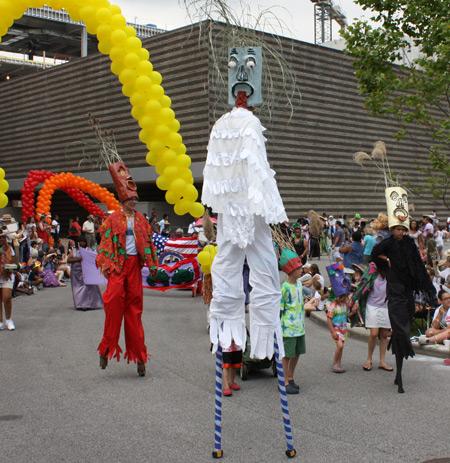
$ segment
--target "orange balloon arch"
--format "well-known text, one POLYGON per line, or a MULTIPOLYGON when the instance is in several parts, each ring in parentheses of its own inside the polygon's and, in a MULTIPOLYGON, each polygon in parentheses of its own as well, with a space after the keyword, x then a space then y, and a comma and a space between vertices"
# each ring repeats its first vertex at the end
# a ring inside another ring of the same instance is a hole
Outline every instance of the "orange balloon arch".
POLYGON ((38 195, 36 205, 36 219, 43 215, 50 215, 51 199, 56 189, 60 189, 64 187, 69 186, 76 188, 94 197, 106 205, 109 210, 120 210, 121 208, 120 204, 111 192, 97 184, 80 176, 76 176, 71 173, 60 173, 49 178, 45 181, 38 195))

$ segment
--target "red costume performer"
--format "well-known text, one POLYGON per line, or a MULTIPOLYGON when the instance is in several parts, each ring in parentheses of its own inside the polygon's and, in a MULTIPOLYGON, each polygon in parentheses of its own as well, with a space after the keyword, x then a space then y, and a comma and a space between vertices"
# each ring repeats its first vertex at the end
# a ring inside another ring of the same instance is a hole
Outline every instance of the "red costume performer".
POLYGON ((143 292, 141 270, 146 263, 151 273, 155 273, 157 269, 157 260, 155 248, 152 241, 152 233, 149 223, 142 214, 134 210, 138 198, 135 185, 123 163, 115 163, 109 167, 124 210, 114 212, 104 223, 100 229, 101 237, 96 264, 108 280, 107 289, 103 295, 105 315, 105 324, 103 337, 98 349, 100 356, 100 366, 104 369, 107 365, 108 359, 116 358, 119 362, 122 351, 118 343, 123 318, 124 324, 126 351, 124 357, 128 362, 132 361, 137 362, 139 376, 145 376, 145 365, 148 357, 141 318, 143 310, 143 292), (112 170, 119 173, 120 177, 115 176, 112 170))

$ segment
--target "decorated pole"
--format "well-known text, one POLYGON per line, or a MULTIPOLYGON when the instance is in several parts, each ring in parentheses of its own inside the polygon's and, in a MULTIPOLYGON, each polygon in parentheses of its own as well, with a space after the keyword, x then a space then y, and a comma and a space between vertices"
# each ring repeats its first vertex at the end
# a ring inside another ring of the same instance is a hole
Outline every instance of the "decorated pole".
POLYGON ((296 451, 293 446, 293 441, 291 424, 286 391, 284 375, 283 369, 281 361, 279 354, 279 347, 275 335, 274 340, 275 356, 278 380, 280 395, 281 402, 284 427, 287 446, 286 454, 288 458, 292 458, 296 455, 296 451))
POLYGON ((223 454, 221 447, 222 419, 222 400, 223 378, 223 372, 222 349, 219 343, 216 353, 216 369, 215 392, 215 437, 214 450, 211 455, 215 458, 222 458, 223 454))

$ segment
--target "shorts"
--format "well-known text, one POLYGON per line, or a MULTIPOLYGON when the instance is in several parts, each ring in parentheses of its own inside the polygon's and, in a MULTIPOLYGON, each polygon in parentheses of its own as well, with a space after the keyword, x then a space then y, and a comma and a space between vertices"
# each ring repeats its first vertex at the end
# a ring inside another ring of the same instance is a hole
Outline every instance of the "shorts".
POLYGON ((10 281, 6 282, 0 282, 0 288, 4 288, 13 289, 14 281, 10 281))
POLYGON ((285 358, 293 358, 299 355, 306 353, 306 346, 305 335, 301 336, 295 337, 283 337, 283 341, 285 350, 285 358))
POLYGON ((240 368, 242 365, 242 350, 235 350, 231 352, 223 352, 223 368, 240 368))

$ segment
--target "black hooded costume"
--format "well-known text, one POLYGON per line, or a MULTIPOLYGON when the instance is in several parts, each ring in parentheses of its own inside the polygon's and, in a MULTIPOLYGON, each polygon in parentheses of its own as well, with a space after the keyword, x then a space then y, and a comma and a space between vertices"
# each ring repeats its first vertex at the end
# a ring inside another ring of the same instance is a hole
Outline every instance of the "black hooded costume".
POLYGON ((390 345, 392 349, 392 353, 406 359, 415 355, 410 339, 410 331, 415 312, 415 301, 414 294, 422 293, 427 304, 436 306, 436 291, 428 275, 414 240, 406 235, 400 240, 395 239, 391 236, 374 247, 371 257, 377 266, 385 267, 387 263, 385 259, 380 258, 381 254, 389 259, 390 266, 387 266, 387 295, 389 316, 392 328, 392 335, 390 345))

